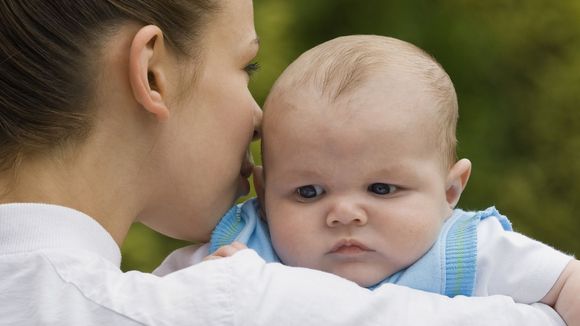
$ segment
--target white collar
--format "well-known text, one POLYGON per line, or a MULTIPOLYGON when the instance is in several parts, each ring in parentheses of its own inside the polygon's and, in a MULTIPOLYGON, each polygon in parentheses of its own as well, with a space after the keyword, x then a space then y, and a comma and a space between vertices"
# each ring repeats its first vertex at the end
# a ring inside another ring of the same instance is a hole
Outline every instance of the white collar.
POLYGON ((120 266, 121 258, 121 253, 118 246, 111 236, 97 221, 85 214, 73 209, 49 204, 25 203, 0 204, 0 254, 5 254, 48 249, 64 249, 87 250, 95 253, 107 259, 117 266, 120 266))

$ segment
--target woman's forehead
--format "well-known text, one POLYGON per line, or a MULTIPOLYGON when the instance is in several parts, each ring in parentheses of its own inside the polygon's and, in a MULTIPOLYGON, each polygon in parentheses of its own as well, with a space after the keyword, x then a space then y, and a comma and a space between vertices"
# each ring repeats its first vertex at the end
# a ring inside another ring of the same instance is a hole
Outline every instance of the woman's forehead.
POLYGON ((221 2, 220 10, 216 14, 213 20, 209 22, 207 31, 210 36, 213 35, 220 41, 235 43, 246 45, 257 39, 254 25, 253 4, 251 0, 226 0, 221 2))

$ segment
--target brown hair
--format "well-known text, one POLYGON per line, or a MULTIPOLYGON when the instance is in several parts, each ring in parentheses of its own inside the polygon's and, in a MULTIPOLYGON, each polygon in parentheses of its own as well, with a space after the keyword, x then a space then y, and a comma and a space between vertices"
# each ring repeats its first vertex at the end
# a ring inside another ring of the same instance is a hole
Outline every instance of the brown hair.
POLYGON ((195 57, 194 47, 200 39, 199 33, 212 13, 218 10, 216 0, 3 0, 0 4, 0 172, 13 168, 24 155, 49 150, 69 140, 76 140, 87 134, 91 125, 88 103, 94 89, 92 77, 96 75, 94 62, 104 39, 113 34, 125 23, 129 21, 144 25, 152 24, 160 27, 170 48, 179 56, 190 55, 195 57))
POLYGON ((350 35, 336 38, 321 44, 309 50, 303 54, 290 65, 276 82, 266 102, 278 96, 283 96, 289 90, 306 87, 317 90, 331 103, 340 97, 356 90, 360 87, 374 75, 384 72, 387 67, 395 65, 400 66, 424 79, 429 90, 433 95, 438 109, 436 123, 438 127, 439 135, 435 138, 441 151, 444 167, 450 167, 456 162, 456 126, 458 118, 458 108, 455 90, 450 78, 438 62, 430 55, 423 50, 410 43, 393 38, 375 35, 350 35))

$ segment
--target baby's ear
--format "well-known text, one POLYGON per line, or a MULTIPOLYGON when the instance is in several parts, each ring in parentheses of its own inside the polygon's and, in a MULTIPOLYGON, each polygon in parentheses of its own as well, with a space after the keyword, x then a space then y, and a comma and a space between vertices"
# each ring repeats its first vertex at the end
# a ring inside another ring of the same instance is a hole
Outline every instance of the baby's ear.
POLYGON ((265 200, 264 179, 263 168, 260 166, 255 166, 253 170, 253 180, 254 186, 259 203, 260 209, 260 215, 263 220, 266 220, 265 207, 265 200))
POLYGON ((462 159, 457 161, 454 165, 449 171, 447 178, 446 187, 446 198, 449 205, 452 210, 456 206, 459 200, 461 195, 467 184, 471 171, 471 162, 467 159, 462 159))

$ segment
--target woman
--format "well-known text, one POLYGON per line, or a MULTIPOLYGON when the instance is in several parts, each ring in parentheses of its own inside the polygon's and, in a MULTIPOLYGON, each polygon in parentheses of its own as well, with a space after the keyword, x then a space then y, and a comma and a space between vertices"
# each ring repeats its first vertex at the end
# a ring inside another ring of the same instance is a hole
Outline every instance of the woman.
POLYGON ((119 249, 132 222, 140 221, 165 234, 180 239, 205 241, 218 219, 240 194, 246 193, 251 166, 245 158, 246 149, 260 123, 261 114, 247 87, 258 45, 254 26, 251 0, 77 0, 3 0, 0 9, 0 324, 117 325, 150 324, 185 325, 283 325, 372 324, 387 323, 395 325, 466 323, 474 325, 533 325, 560 324, 559 318, 547 307, 519 305, 503 297, 450 299, 395 286, 386 286, 372 293, 336 277, 319 272, 266 264, 251 251, 242 250, 231 258, 210 261, 161 277, 135 272, 121 273, 119 249))

